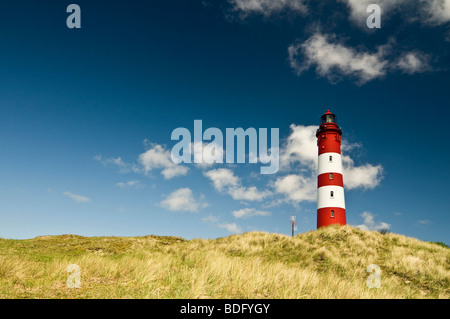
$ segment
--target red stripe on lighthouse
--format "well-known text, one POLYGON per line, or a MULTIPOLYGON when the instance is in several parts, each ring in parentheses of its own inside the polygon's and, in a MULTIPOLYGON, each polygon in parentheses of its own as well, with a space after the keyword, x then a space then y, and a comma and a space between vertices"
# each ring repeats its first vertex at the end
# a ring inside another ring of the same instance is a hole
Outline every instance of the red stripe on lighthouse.
POLYGON ((337 207, 328 207, 324 208, 318 209, 317 214, 317 228, 324 227, 334 224, 346 225, 346 213, 345 209, 337 207))
POLYGON ((322 187, 323 186, 339 186, 343 187, 343 178, 342 174, 330 172, 331 173, 324 173, 319 175, 318 178, 318 188, 322 187))
POLYGON ((323 130, 327 130, 318 134, 317 138, 318 136, 319 156, 323 153, 337 153, 342 154, 340 149, 341 145, 341 140, 340 131, 336 124, 333 125, 329 124, 320 128, 323 130))

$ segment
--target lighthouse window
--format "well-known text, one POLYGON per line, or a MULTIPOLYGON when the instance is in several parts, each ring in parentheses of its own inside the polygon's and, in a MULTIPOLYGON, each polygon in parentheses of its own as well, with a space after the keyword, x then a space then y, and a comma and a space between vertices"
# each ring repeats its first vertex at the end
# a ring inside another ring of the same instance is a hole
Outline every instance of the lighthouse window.
POLYGON ((330 191, 330 197, 333 198, 334 198, 334 191, 330 191))
POLYGON ((331 218, 334 218, 335 216, 335 211, 333 210, 331 210, 331 218))
POLYGON ((329 156, 329 162, 332 162, 332 156, 329 156))
POLYGON ((333 173, 330 173, 330 180, 333 179, 333 173))

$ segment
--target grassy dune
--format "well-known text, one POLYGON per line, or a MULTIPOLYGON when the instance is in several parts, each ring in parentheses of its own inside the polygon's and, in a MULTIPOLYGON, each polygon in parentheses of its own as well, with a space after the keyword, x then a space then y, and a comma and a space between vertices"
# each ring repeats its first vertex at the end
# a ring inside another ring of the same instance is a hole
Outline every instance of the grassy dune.
POLYGON ((449 299, 450 249, 438 245, 399 235, 364 231, 347 226, 339 227, 333 226, 298 235, 293 238, 284 235, 253 232, 212 240, 197 239, 188 241, 181 238, 149 236, 141 237, 84 237, 72 235, 38 237, 30 240, 16 240, 0 239, 0 298, 444 298, 449 299), (81 270, 81 288, 68 289, 66 281, 69 275, 66 268, 71 264, 78 264, 81 270), (381 269, 381 287, 369 289, 365 283, 370 274, 365 271, 369 264, 377 264, 381 269))

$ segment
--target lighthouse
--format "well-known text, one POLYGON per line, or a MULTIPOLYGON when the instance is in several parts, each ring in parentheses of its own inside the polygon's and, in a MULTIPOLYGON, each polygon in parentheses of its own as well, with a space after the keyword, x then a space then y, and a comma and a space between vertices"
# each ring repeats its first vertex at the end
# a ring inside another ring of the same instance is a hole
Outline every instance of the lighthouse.
POLYGON ((335 224, 346 225, 346 216, 343 179, 341 151, 341 138, 342 132, 337 124, 335 115, 328 110, 326 113, 321 116, 321 124, 316 133, 318 149, 318 168, 317 213, 317 228, 335 224))

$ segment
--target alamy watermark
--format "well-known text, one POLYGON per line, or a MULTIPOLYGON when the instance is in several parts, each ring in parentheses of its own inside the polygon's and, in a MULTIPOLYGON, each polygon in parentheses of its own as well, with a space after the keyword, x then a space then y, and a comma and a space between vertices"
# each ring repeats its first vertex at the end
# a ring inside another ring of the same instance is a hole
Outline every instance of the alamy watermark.
POLYGON ((72 13, 67 17, 66 22, 66 24, 69 29, 74 29, 74 28, 78 29, 81 28, 81 9, 79 5, 75 4, 71 4, 67 7, 66 12, 68 13, 72 13))
POLYGON ((79 265, 75 264, 70 264, 67 268, 66 272, 71 273, 67 279, 67 287, 71 289, 74 288, 81 288, 81 270, 79 265))
POLYGON ((202 120, 194 120, 194 138, 192 140, 190 131, 186 128, 177 128, 172 131, 171 138, 173 140, 180 141, 172 147, 171 155, 172 161, 177 164, 182 163, 192 163, 192 156, 194 163, 200 164, 204 163, 208 164, 219 163, 246 163, 247 158, 249 163, 255 163, 268 164, 260 167, 261 174, 273 174, 277 172, 279 168, 279 128, 270 128, 270 150, 268 146, 268 128, 262 128, 256 129, 252 127, 246 129, 240 128, 226 128, 225 139, 225 150, 224 147, 224 135, 220 129, 214 127, 206 129, 203 133, 202 120), (205 145, 205 141, 210 142, 205 145), (248 147, 248 157, 246 151, 248 147))
MULTIPOLYGON (((70 13, 66 20, 66 24, 69 29, 81 29, 81 7, 77 4, 69 4, 66 10, 67 13, 70 13)), ((366 10, 367 13, 372 13, 368 17, 366 21, 367 27, 371 29, 376 28, 381 28, 381 9, 379 5, 375 4, 369 4, 366 10)))
POLYGON ((380 288, 381 286, 381 270, 379 266, 375 264, 372 264, 367 267, 366 271, 372 274, 367 278, 367 282, 366 282, 369 289, 374 288, 380 288))
POLYGON ((381 28, 381 9, 379 5, 375 4, 369 4, 366 10, 367 13, 371 13, 368 17, 366 21, 367 27, 371 29, 376 28, 381 28))

